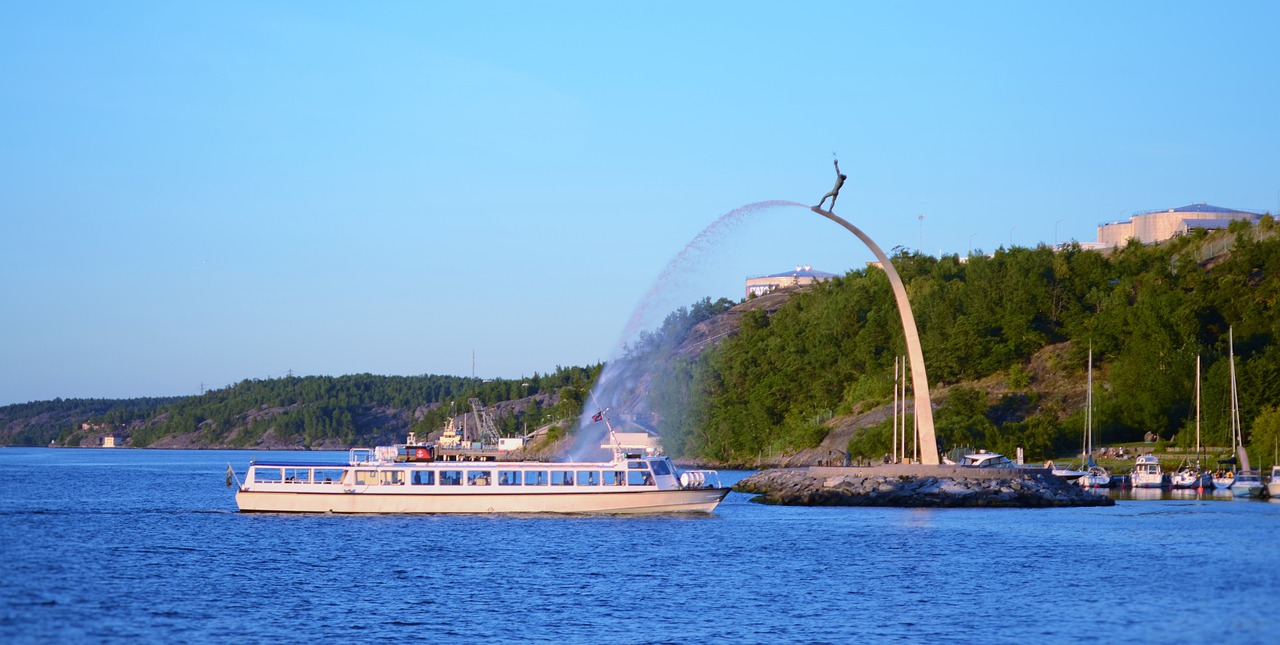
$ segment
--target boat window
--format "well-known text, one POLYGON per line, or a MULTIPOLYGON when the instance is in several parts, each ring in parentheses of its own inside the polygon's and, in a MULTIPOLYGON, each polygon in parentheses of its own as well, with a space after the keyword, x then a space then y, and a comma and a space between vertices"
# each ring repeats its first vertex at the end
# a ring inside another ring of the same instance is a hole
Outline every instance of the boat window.
POLYGON ((440 485, 451 486, 458 486, 462 484, 462 470, 442 470, 440 473, 440 485))
POLYGON ((488 486, 492 480, 492 471, 486 470, 470 470, 467 474, 467 484, 470 486, 488 486))
POLYGON ((377 471, 373 470, 357 470, 355 473, 355 484, 360 486, 377 485, 377 471))
POLYGON ((254 479, 255 483, 278 483, 282 482, 282 468, 266 468, 259 466, 254 467, 255 474, 254 479))
POLYGON ((604 471, 602 474, 603 485, 608 486, 622 486, 626 484, 626 473, 621 471, 604 471))
POLYGON ((647 470, 632 470, 627 472, 627 484, 631 486, 635 486, 652 485, 654 482, 651 473, 647 470))
POLYGON ((524 471, 524 485, 528 486, 535 485, 540 486, 547 485, 548 480, 547 475, 547 471, 524 471))
POLYGON ((428 470, 414 470, 412 478, 412 484, 417 485, 434 485, 434 471, 428 470))
POLYGON ((284 468, 284 481, 291 483, 310 483, 310 468, 284 468))
POLYGON ((313 482, 318 483, 338 483, 343 479, 343 469, 318 469, 314 470, 313 482))
POLYGON ((573 477, 573 471, 564 471, 554 470, 550 472, 551 478, 551 485, 555 486, 560 485, 570 486, 574 484, 573 477))
POLYGON ((503 486, 519 485, 521 482, 521 475, 520 471, 510 470, 500 470, 498 473, 498 485, 503 486))
POLYGON ((668 461, 664 459, 651 462, 651 466, 654 474, 658 476, 668 475, 672 474, 668 461))
POLYGON ((403 485, 405 482, 405 471, 397 470, 393 470, 389 471, 380 471, 380 483, 383 485, 403 485))
POLYGON ((628 469, 642 469, 646 468, 645 464, 641 461, 628 461, 628 469))
POLYGON ((582 486, 594 486, 599 485, 600 481, 599 475, 599 471, 578 471, 576 474, 576 484, 582 486))

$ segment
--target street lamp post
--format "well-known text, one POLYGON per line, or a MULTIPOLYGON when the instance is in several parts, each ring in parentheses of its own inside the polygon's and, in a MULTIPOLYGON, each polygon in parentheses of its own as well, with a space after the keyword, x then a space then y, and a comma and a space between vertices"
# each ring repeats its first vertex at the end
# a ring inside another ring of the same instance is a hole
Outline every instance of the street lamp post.
POLYGON ((923 256, 923 247, 924 225, 924 215, 919 213, 918 218, 920 225, 920 241, 918 249, 919 253, 923 256))

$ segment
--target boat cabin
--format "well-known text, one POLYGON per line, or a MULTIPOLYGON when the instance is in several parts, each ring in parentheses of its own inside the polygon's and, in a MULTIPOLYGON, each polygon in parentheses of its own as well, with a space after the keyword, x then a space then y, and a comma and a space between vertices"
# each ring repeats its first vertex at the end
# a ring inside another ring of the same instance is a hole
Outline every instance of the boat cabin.
POLYGON ((1018 468, 1017 464, 1003 455, 996 453, 992 453, 984 450, 980 450, 976 453, 964 455, 959 465, 965 467, 988 468, 1018 468))
POLYGON ((279 484, 283 486, 302 484, 360 489, 367 487, 430 487, 439 491, 482 488, 506 493, 555 491, 569 488, 582 492, 613 487, 655 487, 661 482, 676 488, 676 469, 668 457, 645 457, 605 463, 485 462, 481 463, 384 461, 366 456, 369 451, 353 450, 348 466, 266 462, 253 462, 249 468, 248 481, 252 484, 279 484))

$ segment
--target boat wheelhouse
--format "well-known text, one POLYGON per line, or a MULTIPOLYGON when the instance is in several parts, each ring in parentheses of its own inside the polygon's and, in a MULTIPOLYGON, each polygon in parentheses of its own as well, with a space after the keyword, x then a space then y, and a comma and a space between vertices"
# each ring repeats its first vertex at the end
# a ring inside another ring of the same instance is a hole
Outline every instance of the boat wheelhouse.
POLYGON ((610 462, 476 462, 434 461, 427 446, 398 446, 390 448, 350 450, 347 464, 253 461, 235 497, 241 512, 372 513, 632 513, 711 512, 729 491, 721 486, 716 471, 678 471, 668 457, 620 454, 610 462))

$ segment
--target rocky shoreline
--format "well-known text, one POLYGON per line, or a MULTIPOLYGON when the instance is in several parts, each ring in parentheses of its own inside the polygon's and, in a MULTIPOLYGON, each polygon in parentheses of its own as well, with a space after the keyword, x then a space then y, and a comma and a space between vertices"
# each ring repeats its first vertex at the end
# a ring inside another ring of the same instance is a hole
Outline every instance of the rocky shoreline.
POLYGON ((767 504, 811 506, 946 507, 997 507, 1020 508, 1102 506, 1115 505, 1114 500, 1067 483, 1045 469, 1008 470, 978 469, 959 469, 952 467, 888 467, 878 468, 846 468, 822 467, 778 469, 762 471, 743 480, 734 486, 735 491, 758 494, 750 501, 767 504))

